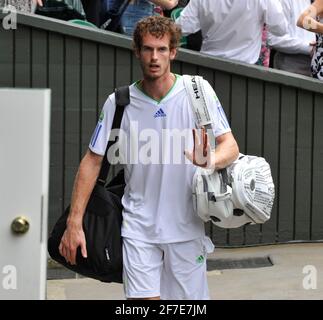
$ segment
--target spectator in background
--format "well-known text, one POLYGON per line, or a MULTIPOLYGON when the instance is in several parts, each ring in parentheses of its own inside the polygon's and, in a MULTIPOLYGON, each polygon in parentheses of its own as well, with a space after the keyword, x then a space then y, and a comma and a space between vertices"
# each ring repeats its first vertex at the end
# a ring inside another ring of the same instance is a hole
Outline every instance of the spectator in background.
POLYGON ((18 10, 20 11, 32 13, 34 12, 37 5, 43 6, 42 5, 42 0, 0 0, 0 7, 6 7, 4 6, 10 5, 14 7, 18 10))
POLYGON ((121 18, 121 24, 123 33, 127 35, 132 36, 136 23, 141 19, 148 16, 160 15, 162 12, 162 10, 159 10, 158 5, 161 9, 165 9, 169 10, 173 8, 178 4, 178 0, 150 0, 152 1, 144 0, 132 0, 125 11, 121 18))
POLYGON ((174 8, 170 9, 165 9, 163 10, 164 14, 164 16, 169 17, 171 17, 171 12, 175 9, 179 8, 183 8, 188 4, 190 0, 178 0, 178 2, 176 6, 174 8))
POLYGON ((274 68, 309 76, 311 75, 310 64, 311 66, 311 54, 315 40, 315 35, 296 27, 296 23, 299 16, 311 3, 311 0, 280 0, 288 25, 288 33, 284 36, 276 36, 270 33, 268 35, 269 44, 276 52, 273 59, 273 64, 274 68))
POLYGON ((85 20, 86 16, 82 5, 81 0, 59 0, 61 1, 53 0, 43 0, 42 6, 37 6, 35 13, 36 14, 52 18, 66 21, 78 19, 76 20, 85 20))
POLYGON ((250 64, 254 64, 258 61, 261 49, 262 39, 262 30, 265 23, 269 31, 277 35, 284 35, 287 31, 287 23, 280 2, 276 0, 192 0, 184 9, 176 22, 181 26, 183 35, 187 35, 201 30, 203 39, 201 52, 219 57, 236 60, 250 64))
POLYGON ((297 26, 312 32, 316 32, 316 45, 313 54, 311 69, 312 76, 320 80, 323 80, 323 0, 315 0, 312 5, 309 6, 300 16, 297 22, 297 26))
MULTIPOLYGON (((64 0, 64 3, 71 6, 83 15, 85 14, 86 20, 90 22, 99 27, 100 25, 100 20, 101 0, 64 0)), ((44 3, 46 7, 46 0, 0 0, 0 8, 2 3, 12 5, 18 9, 18 10, 30 12, 34 12, 37 5, 42 7, 44 3)))
MULTIPOLYGON (((202 37, 201 30, 199 30, 195 33, 190 34, 187 36, 182 38, 181 42, 181 46, 187 49, 193 50, 196 51, 200 51, 202 43, 202 37)), ((178 3, 176 7, 175 7, 171 10, 164 10, 164 15, 167 17, 171 17, 175 21, 178 16, 179 16, 181 11, 187 6, 190 0, 178 0, 178 3)))
POLYGON ((259 58, 256 64, 261 66, 268 67, 269 67, 270 61, 270 49, 268 43, 268 32, 267 27, 268 26, 264 25, 262 33, 262 44, 259 58))
POLYGON ((101 1, 103 0, 81 0, 85 13, 86 17, 86 20, 90 22, 98 27, 100 26, 100 22, 101 6, 101 1))

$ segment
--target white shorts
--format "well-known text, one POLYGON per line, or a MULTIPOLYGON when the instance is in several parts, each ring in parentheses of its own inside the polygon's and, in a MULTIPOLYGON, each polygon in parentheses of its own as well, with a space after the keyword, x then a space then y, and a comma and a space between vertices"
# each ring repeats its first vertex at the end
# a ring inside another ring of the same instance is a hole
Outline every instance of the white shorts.
POLYGON ((164 300, 208 300, 209 296, 206 269, 206 263, 207 253, 213 252, 214 248, 211 240, 207 237, 184 242, 161 244, 153 244, 127 238, 123 238, 123 275, 124 289, 126 298, 141 298, 156 297, 160 296, 164 300))

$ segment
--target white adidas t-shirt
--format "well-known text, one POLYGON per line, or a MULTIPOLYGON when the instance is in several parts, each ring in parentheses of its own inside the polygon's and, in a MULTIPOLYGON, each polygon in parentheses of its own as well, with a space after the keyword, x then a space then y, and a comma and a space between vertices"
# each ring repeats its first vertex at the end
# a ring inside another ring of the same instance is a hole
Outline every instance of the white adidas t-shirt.
MULTIPOLYGON (((130 86, 130 103, 125 109, 120 129, 121 133, 119 142, 112 147, 108 155, 114 154, 124 164, 126 186, 122 202, 124 208, 123 215, 122 236, 152 243, 168 243, 192 240, 204 235, 204 223, 193 210, 192 195, 192 180, 196 167, 185 158, 184 150, 193 150, 192 128, 195 128, 194 116, 184 84, 182 76, 177 76, 177 80, 167 95, 159 102, 146 95, 135 83, 130 86), (114 151, 119 148, 119 155, 114 151)), ((112 93, 106 101, 96 128, 93 134, 89 147, 95 154, 104 155, 111 129, 115 108, 115 97, 112 93)), ((208 82, 204 80, 208 105, 211 106, 210 113, 213 120, 213 128, 215 137, 231 131, 225 115, 220 103, 208 82)))

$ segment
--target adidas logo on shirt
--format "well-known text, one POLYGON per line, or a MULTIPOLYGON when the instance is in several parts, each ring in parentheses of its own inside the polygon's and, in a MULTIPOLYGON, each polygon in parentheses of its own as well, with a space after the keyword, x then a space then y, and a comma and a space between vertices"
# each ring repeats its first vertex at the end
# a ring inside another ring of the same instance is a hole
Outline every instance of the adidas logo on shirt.
POLYGON ((164 111, 163 112, 162 108, 161 108, 155 113, 154 118, 162 117, 166 117, 166 115, 164 111))

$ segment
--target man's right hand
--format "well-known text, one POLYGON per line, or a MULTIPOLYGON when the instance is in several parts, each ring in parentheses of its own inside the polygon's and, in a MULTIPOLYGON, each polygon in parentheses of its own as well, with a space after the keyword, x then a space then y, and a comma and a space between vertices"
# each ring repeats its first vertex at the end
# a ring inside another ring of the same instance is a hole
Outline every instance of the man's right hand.
POLYGON ((69 215, 67 221, 67 225, 59 246, 59 251, 69 264, 76 265, 76 254, 78 247, 81 247, 81 253, 84 258, 87 258, 86 241, 83 229, 83 214, 85 211, 88 200, 94 187, 99 174, 103 158, 103 156, 96 154, 89 150, 88 150, 81 162, 75 179, 72 195, 72 197, 69 215))
POLYGON ((66 261, 72 265, 76 265, 76 255, 77 249, 80 245, 82 256, 87 259, 87 255, 85 235, 81 223, 77 224, 69 223, 64 233, 59 246, 59 251, 62 256, 66 259, 66 261))

